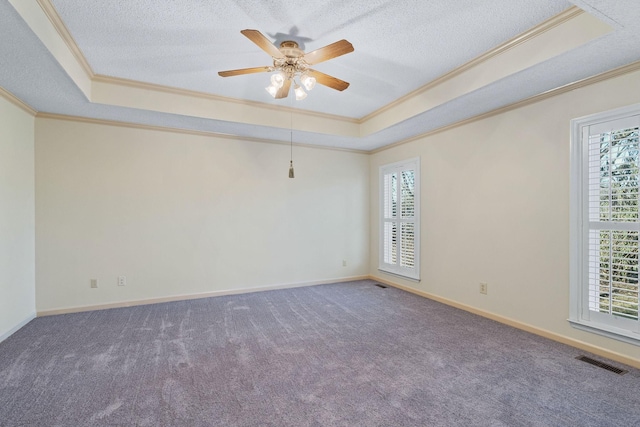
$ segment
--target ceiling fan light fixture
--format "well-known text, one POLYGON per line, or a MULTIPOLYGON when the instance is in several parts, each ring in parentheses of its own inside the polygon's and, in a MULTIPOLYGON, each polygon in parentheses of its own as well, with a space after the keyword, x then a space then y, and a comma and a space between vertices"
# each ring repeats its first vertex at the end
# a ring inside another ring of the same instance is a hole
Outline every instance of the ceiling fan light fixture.
POLYGON ((279 88, 277 87, 272 84, 272 85, 269 86, 265 88, 268 93, 273 97, 275 98, 277 94, 279 88))
POLYGON ((315 86, 316 82, 316 78, 313 77, 305 73, 301 77, 301 82, 304 87, 309 91, 313 89, 315 86))
POLYGON ((271 85, 275 87, 276 89, 280 89, 283 85, 284 83, 285 77, 282 72, 274 73, 271 77, 271 85))
POLYGON ((294 89, 296 100, 302 100, 306 98, 307 96, 307 94, 302 87, 296 84, 294 88, 294 89))

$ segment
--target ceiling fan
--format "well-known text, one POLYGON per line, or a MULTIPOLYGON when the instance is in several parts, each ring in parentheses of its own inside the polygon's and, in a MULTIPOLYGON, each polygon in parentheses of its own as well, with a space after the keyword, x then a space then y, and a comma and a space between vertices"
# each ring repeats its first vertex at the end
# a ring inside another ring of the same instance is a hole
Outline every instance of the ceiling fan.
POLYGON ((312 89, 316 83, 341 91, 348 87, 350 83, 312 69, 311 66, 354 51, 352 44, 346 40, 341 40, 308 53, 304 53, 295 41, 283 41, 278 48, 258 30, 246 29, 240 32, 273 58, 273 66, 258 67, 224 71, 217 73, 222 77, 264 72, 277 72, 271 76, 271 85, 265 89, 275 98, 279 99, 287 97, 293 81, 295 95, 298 100, 304 99, 307 95, 303 89, 295 80, 297 76, 301 85, 308 90, 312 89))

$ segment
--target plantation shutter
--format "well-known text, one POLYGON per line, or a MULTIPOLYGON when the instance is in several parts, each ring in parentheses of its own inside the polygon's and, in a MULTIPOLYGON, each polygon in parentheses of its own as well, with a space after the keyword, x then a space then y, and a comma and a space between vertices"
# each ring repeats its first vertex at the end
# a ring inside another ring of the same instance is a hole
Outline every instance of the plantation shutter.
POLYGON ((639 331, 639 286, 638 281, 640 217, 640 194, 639 141, 640 115, 589 125, 583 129, 583 144, 587 145, 583 153, 586 157, 587 173, 583 175, 586 180, 584 188, 587 194, 584 199, 586 206, 584 230, 588 256, 587 270, 588 292, 584 292, 583 317, 616 327, 634 331, 639 331))
POLYGON ((381 228, 380 269, 389 272, 412 278, 418 279, 418 246, 419 196, 418 159, 381 167, 381 228))

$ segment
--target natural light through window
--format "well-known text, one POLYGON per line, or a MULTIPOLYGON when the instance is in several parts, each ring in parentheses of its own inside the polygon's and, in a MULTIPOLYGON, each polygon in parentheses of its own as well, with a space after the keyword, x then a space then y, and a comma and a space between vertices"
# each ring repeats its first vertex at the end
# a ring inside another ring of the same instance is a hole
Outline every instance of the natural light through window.
POLYGON ((380 190, 381 212, 380 235, 380 256, 379 269, 384 271, 419 280, 419 159, 415 158, 402 162, 381 166, 380 171, 380 190))
POLYGON ((640 345, 639 298, 638 266, 640 221, 639 216, 639 185, 640 177, 639 152, 640 105, 572 121, 572 241, 571 320, 574 325, 640 345))

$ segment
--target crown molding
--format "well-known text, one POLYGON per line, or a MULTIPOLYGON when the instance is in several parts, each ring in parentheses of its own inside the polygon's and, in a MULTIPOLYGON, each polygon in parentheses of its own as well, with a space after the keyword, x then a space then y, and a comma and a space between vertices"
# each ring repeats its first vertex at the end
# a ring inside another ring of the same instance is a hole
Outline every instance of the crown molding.
POLYGON ((70 33, 50 0, 36 0, 49 20, 62 39, 70 50, 73 55, 85 72, 89 78, 93 78, 94 74, 93 70, 70 33))
POLYGON ((103 119, 99 119, 59 114, 53 113, 39 112, 34 116, 37 118, 59 120, 101 125, 136 129, 165 132, 176 133, 186 135, 192 135, 247 142, 266 143, 270 144, 290 146, 291 145, 298 147, 345 152, 359 154, 368 154, 369 152, 365 150, 361 150, 301 143, 281 141, 275 140, 251 137, 208 131, 203 131, 154 125, 150 125, 103 119))
MULTIPOLYGON (((294 146, 362 154, 375 154, 456 128, 532 104, 578 89, 634 72, 640 71, 640 60, 633 63, 587 78, 560 87, 482 114, 460 121, 372 150, 361 150, 322 146, 310 144, 294 143, 294 146)), ((104 125, 193 135, 235 140, 282 145, 290 145, 289 142, 240 136, 221 133, 160 126, 139 124, 109 120, 40 112, 36 111, 7 91, 0 87, 0 95, 37 118, 61 120, 104 125)))
POLYGON ((548 99, 568 92, 634 72, 640 71, 640 60, 636 62, 590 77, 542 93, 491 111, 429 131, 373 150, 368 151, 369 154, 375 154, 440 133, 481 120, 548 99))
POLYGON ((546 32, 586 12, 575 6, 573 6, 563 12, 546 20, 527 31, 513 38, 475 58, 430 82, 363 117, 357 121, 361 124, 370 120, 395 107, 434 88, 475 67, 503 53, 537 37, 546 32))
POLYGON ((18 98, 8 91, 1 87, 0 88, 0 96, 16 106, 23 110, 27 113, 33 116, 37 116, 37 111, 27 104, 18 98))
POLYGON ((244 100, 196 91, 151 83, 144 82, 122 78, 97 74, 92 77, 92 82, 111 84, 146 90, 210 100, 248 106, 282 112, 299 114, 331 120, 345 122, 355 124, 359 123, 358 119, 318 112, 303 110, 296 108, 276 105, 254 101, 244 100))

